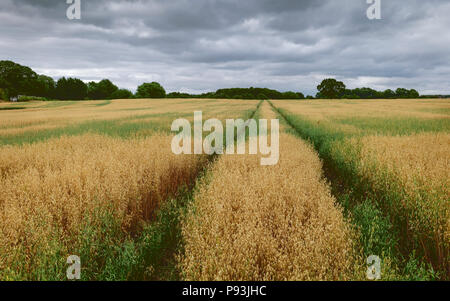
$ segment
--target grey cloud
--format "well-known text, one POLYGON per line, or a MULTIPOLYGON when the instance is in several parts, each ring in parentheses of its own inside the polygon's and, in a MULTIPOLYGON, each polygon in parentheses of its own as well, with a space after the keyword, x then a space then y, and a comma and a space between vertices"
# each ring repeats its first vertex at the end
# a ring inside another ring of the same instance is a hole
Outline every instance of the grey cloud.
POLYGON ((366 17, 366 0, 246 0, 126 0, 82 0, 82 20, 70 21, 65 18, 66 0, 2 0, 0 4, 0 59, 10 59, 48 73, 55 77, 70 73, 85 80, 95 80, 107 76, 122 86, 133 89, 144 80, 158 80, 170 90, 206 91, 229 86, 264 86, 285 90, 300 90, 309 94, 315 93, 315 87, 321 76, 334 76, 348 81, 349 85, 371 84, 375 87, 392 88, 399 86, 414 87, 422 91, 437 91, 441 93, 450 93, 448 78, 450 55, 450 19, 450 4, 444 0, 419 1, 382 0, 382 20, 369 21, 366 17))

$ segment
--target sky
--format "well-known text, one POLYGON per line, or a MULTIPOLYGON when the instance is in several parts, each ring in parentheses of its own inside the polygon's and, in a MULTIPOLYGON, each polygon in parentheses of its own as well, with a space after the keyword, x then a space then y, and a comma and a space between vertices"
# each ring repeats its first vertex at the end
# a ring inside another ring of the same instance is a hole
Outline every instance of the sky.
POLYGON ((117 0, 81 0, 81 20, 69 20, 65 14, 69 4, 64 0, 0 0, 0 60, 11 60, 57 79, 63 76, 73 76, 88 82, 108 78, 120 87, 134 91, 140 83, 156 81, 162 84, 168 92, 177 91, 192 93, 201 93, 229 87, 264 87, 285 91, 291 90, 315 95, 317 86, 323 78, 331 77, 341 80, 350 88, 367 86, 379 90, 401 87, 417 89, 421 94, 450 94, 450 0, 381 0, 381 20, 369 20, 366 13, 370 5, 364 0, 117 0))

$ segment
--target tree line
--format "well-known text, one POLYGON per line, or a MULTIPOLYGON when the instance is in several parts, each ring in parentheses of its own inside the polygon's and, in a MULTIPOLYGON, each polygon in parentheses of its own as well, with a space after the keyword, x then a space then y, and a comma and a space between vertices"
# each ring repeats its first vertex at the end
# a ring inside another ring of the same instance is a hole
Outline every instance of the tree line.
POLYGON ((30 68, 10 61, 0 61, 0 98, 5 100, 16 99, 20 96, 30 96, 50 100, 50 99, 65 100, 89 100, 112 99, 145 98, 163 98, 167 95, 164 89, 159 83, 154 82, 150 83, 145 83, 139 86, 135 94, 126 89, 120 89, 108 79, 104 79, 98 82, 90 82, 86 83, 79 79, 70 77, 63 77, 56 81, 51 77, 44 75, 39 75, 30 68))
MULTIPOLYGON (((22 95, 36 98, 66 100, 89 100, 143 98, 208 98, 231 99, 315 99, 309 95, 305 97, 303 93, 290 91, 284 92, 266 88, 229 88, 201 94, 194 94, 175 92, 167 94, 164 88, 157 82, 144 83, 139 86, 134 94, 129 90, 119 88, 108 79, 104 79, 98 82, 90 82, 86 83, 79 79, 71 77, 62 77, 56 81, 48 76, 38 74, 28 67, 9 61, 0 61, 0 99, 10 100, 22 95)), ((317 87, 318 91, 314 98, 337 99, 419 98, 419 93, 413 89, 398 88, 394 91, 389 89, 381 92, 367 87, 352 89, 348 89, 344 83, 335 79, 329 78, 323 80, 317 87)), ((441 97, 439 96, 426 96, 430 97, 441 97)))
POLYGON ((168 98, 202 98, 225 99, 257 99, 261 100, 272 99, 305 99, 304 95, 300 92, 294 92, 290 91, 286 92, 279 92, 279 91, 266 88, 257 88, 251 87, 249 88, 232 88, 220 89, 215 92, 211 92, 200 94, 193 94, 174 92, 167 95, 168 98))
POLYGON ((328 79, 324 79, 317 87, 317 91, 316 98, 327 99, 378 99, 401 98, 419 98, 420 94, 414 89, 409 90, 404 88, 399 88, 394 91, 390 89, 382 91, 378 91, 367 87, 352 89, 347 89, 345 84, 341 81, 336 81, 338 80, 330 78, 328 79))

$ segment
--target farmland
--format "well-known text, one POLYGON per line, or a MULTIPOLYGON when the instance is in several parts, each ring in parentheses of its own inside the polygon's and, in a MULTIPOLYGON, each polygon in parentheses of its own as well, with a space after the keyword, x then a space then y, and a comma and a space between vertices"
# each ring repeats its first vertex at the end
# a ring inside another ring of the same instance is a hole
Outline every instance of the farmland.
POLYGON ((361 241, 365 254, 382 254, 410 277, 426 274, 425 270, 434 272, 438 271, 443 279, 449 275, 450 191, 450 166, 449 162, 450 146, 449 100, 391 100, 337 101, 319 100, 296 103, 275 100, 272 104, 290 125, 295 133, 313 144, 324 162, 326 174, 334 186, 333 194, 340 197, 347 213, 362 231, 361 241), (417 265, 417 259, 423 260, 421 264, 417 265), (379 221, 373 224, 374 219, 379 221))
POLYGON ((275 100, 262 102, 254 100, 165 99, 131 99, 121 100, 0 103, 0 280, 64 280, 67 256, 74 254, 82 258, 82 280, 365 280, 367 256, 376 255, 382 259, 382 280, 419 280, 448 279, 450 257, 450 100, 275 100), (229 118, 281 119, 280 161, 275 166, 260 166, 260 155, 174 155, 170 149, 172 121, 178 118, 193 120, 193 111, 202 111, 205 119, 216 118, 222 121, 229 118))

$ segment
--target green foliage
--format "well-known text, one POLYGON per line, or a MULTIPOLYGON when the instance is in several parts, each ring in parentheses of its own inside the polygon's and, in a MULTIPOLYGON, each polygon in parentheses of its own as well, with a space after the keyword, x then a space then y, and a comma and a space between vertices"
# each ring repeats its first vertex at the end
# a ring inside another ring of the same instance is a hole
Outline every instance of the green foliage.
POLYGON ((87 94, 89 99, 95 99, 93 100, 104 99, 109 99, 113 98, 112 94, 118 91, 118 87, 113 84, 109 79, 104 79, 97 83, 95 82, 89 82, 88 85, 88 92, 87 94))
POLYGON ((351 208, 352 218, 353 222, 357 225, 361 235, 360 234, 361 243, 363 247, 365 257, 367 257, 374 254, 383 255, 383 257, 391 257, 395 256, 398 233, 396 233, 390 221, 377 207, 373 202, 367 199, 357 205, 353 208, 351 208))
POLYGON ((128 99, 133 98, 133 93, 130 91, 126 89, 119 89, 112 93, 110 96, 111 99, 128 99))
POLYGON ((9 100, 9 96, 6 89, 4 88, 0 88, 0 100, 9 100))
POLYGON ((160 84, 156 82, 151 82, 153 83, 145 83, 139 86, 137 89, 136 97, 139 98, 164 98, 166 97, 166 93, 164 89, 160 84))
POLYGON ((343 98, 344 99, 379 99, 402 98, 419 98, 420 96, 416 90, 412 89, 410 90, 402 88, 398 88, 395 92, 389 89, 382 91, 377 91, 371 88, 366 87, 360 88, 350 89, 346 89, 344 83, 333 79, 324 79, 321 84, 317 87, 318 91, 316 98, 335 99, 343 98))
POLYGON ((53 78, 43 75, 38 75, 38 80, 32 90, 33 90, 30 95, 35 96, 46 98, 53 98, 55 95, 56 84, 53 78))
POLYGON ((383 98, 389 99, 392 98, 396 98, 396 94, 393 90, 389 89, 388 89, 384 91, 383 94, 383 98))
POLYGON ((82 100, 86 98, 87 94, 88 87, 84 82, 79 79, 73 78, 67 78, 63 77, 58 80, 55 93, 57 98, 63 100, 82 100))
POLYGON ((38 76, 31 68, 17 64, 11 61, 0 61, 0 87, 8 97, 15 97, 19 95, 30 95, 38 81, 38 76))
POLYGON ((341 98, 345 92, 346 87, 344 83, 340 81, 338 81, 334 79, 324 79, 317 87, 318 92, 316 97, 318 98, 322 98, 331 99, 341 98))
POLYGON ((18 101, 21 102, 36 100, 41 101, 48 101, 48 99, 44 97, 27 96, 22 96, 22 95, 18 97, 18 101))
POLYGON ((301 99, 305 97, 302 93, 288 92, 283 93, 275 90, 264 88, 257 88, 251 87, 249 88, 236 88, 220 89, 213 93, 207 93, 199 96, 201 97, 208 98, 238 99, 257 99, 261 100, 272 99, 301 99))
POLYGON ((167 98, 190 98, 195 97, 187 93, 173 92, 170 93, 166 95, 167 98))
POLYGON ((304 93, 299 92, 295 92, 290 91, 286 92, 283 92, 282 95, 282 99, 303 99, 305 98, 303 94, 304 93))

